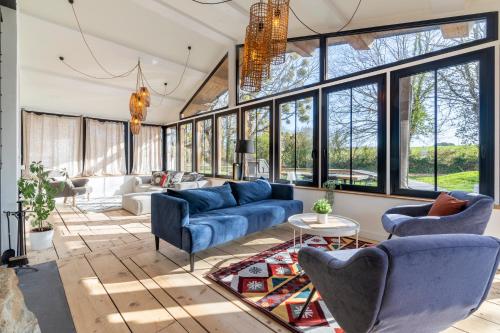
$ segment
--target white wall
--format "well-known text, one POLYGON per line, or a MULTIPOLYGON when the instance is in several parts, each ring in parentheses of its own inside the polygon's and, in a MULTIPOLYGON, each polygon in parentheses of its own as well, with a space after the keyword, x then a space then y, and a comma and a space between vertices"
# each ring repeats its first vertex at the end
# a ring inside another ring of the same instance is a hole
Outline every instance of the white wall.
MULTIPOLYGON (((2 51, 1 76, 1 91, 2 129, 1 133, 2 145, 2 155, 1 178, 1 203, 2 247, 2 251, 7 248, 7 231, 6 219, 3 211, 8 210, 13 211, 18 209, 16 204, 18 191, 16 182, 20 174, 20 122, 18 96, 18 67, 17 56, 18 52, 17 35, 17 18, 16 11, 0 5, 3 17, 1 40, 2 51)), ((13 248, 17 242, 17 224, 15 218, 11 222, 12 242, 13 248)))

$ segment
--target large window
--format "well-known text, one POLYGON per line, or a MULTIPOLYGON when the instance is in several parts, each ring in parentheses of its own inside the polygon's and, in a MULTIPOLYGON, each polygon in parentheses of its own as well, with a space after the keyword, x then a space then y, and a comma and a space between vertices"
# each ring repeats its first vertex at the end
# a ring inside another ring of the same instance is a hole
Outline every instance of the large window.
POLYGON ((272 105, 269 103, 250 107, 243 110, 242 125, 244 139, 254 141, 255 153, 246 157, 246 177, 251 178, 258 178, 263 177, 268 179, 272 179, 272 105))
POLYGON ((181 118, 185 118, 208 112, 222 109, 228 107, 228 63, 229 63, 227 54, 220 62, 187 104, 180 113, 181 118))
POLYGON ((326 78, 331 79, 359 72, 404 60, 417 57, 472 42, 487 38, 487 20, 484 18, 472 19, 458 22, 441 24, 429 24, 407 28, 383 30, 356 34, 343 35, 327 38, 327 59, 326 78))
POLYGON ((127 173, 126 161, 125 126, 123 122, 108 121, 93 119, 86 119, 86 133, 85 146, 84 169, 84 175, 89 176, 118 175, 122 175, 127 173))
POLYGON ((437 191, 445 191, 460 190, 493 195, 494 152, 493 148, 494 118, 493 67, 493 48, 450 58, 398 71, 393 74, 392 147, 393 160, 398 162, 392 165, 393 193, 434 196, 437 191))
POLYGON ((307 186, 316 186, 318 182, 318 159, 319 157, 317 147, 318 143, 317 138, 318 122, 318 99, 317 91, 300 95, 287 97, 276 102, 278 112, 276 118, 279 130, 277 141, 277 155, 276 178, 280 180, 286 180, 298 185, 307 186))
POLYGON ((373 78, 364 79, 328 88, 323 90, 323 102, 325 106, 323 110, 323 144, 324 152, 322 182, 329 181, 335 182, 337 188, 343 189, 384 192, 385 174, 385 84, 384 75, 373 78))
POLYGON ((133 163, 132 174, 149 174, 153 171, 163 170, 163 151, 162 147, 163 135, 161 126, 142 125, 140 132, 136 135, 131 136, 133 143, 133 163))
POLYGON ((232 176, 232 165, 235 161, 235 151, 238 134, 238 120, 237 111, 232 112, 216 116, 216 176, 227 177, 232 176))
POLYGON ((34 161, 41 161, 47 169, 51 169, 66 170, 69 176, 76 176, 82 173, 82 117, 70 117, 55 115, 39 114, 24 111, 23 114, 23 163, 27 166, 34 161))
MULTIPOLYGON (((286 59, 284 65, 271 65, 270 79, 263 81, 261 90, 255 93, 249 92, 239 89, 239 83, 238 81, 239 102, 244 102, 268 96, 314 84, 320 82, 320 42, 319 38, 312 38, 303 40, 289 41, 287 47, 286 59)), ((239 47, 239 72, 241 75, 241 68, 243 52, 243 48, 239 47)))
POLYGON ((193 168, 193 125, 192 121, 187 123, 179 124, 179 151, 180 167, 180 171, 186 172, 190 172, 194 171, 193 168))
POLYGON ((212 175, 213 149, 213 117, 209 117, 196 121, 196 172, 207 175, 212 175))
POLYGON ((177 126, 166 127, 166 131, 165 133, 166 139, 165 143, 166 147, 165 152, 166 150, 166 169, 172 171, 177 169, 177 126))

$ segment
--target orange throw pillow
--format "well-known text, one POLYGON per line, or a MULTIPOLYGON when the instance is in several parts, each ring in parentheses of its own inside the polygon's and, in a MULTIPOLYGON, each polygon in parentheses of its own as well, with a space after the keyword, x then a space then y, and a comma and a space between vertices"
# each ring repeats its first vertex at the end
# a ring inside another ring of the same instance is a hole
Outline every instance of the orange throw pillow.
POLYGON ((451 196, 446 193, 442 192, 435 201, 432 206, 427 216, 446 216, 456 214, 462 211, 468 202, 467 200, 460 200, 455 198, 451 196))

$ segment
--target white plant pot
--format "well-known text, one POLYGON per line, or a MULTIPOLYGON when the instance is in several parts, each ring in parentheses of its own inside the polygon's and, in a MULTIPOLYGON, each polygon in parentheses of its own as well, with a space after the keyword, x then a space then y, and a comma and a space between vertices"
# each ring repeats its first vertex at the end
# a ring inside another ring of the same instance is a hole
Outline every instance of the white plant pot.
POLYGON ((318 223, 323 224, 329 223, 328 222, 328 214, 317 214, 317 219, 318 223))
POLYGON ((36 251, 39 250, 43 250, 52 247, 52 241, 54 233, 54 229, 49 230, 41 232, 30 232, 30 237, 31 249, 36 251))

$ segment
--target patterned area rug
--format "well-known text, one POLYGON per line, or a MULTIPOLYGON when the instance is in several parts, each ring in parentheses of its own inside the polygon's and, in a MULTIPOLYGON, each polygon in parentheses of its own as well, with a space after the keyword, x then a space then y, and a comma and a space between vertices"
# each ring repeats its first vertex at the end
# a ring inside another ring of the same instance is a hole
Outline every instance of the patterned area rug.
POLYGON ((121 194, 116 196, 104 197, 92 197, 87 201, 86 197, 77 197, 76 204, 77 208, 79 208, 83 213, 92 212, 97 213, 116 210, 122 209, 122 198, 121 194))
MULTIPOLYGON (((303 272, 298 264, 298 252, 293 249, 293 239, 287 242, 260 253, 254 256, 210 274, 208 277, 233 292, 244 301, 255 307, 295 332, 320 333, 327 332, 344 333, 329 311, 318 293, 308 307, 302 319, 297 321, 298 316, 313 287, 307 275, 303 272)), ((303 237, 303 244, 327 251, 356 248, 355 240, 347 237, 341 238, 340 245, 337 238, 331 238, 307 235, 303 237)), ((359 247, 369 247, 375 244, 359 241, 359 247)))

